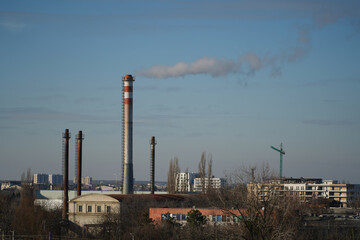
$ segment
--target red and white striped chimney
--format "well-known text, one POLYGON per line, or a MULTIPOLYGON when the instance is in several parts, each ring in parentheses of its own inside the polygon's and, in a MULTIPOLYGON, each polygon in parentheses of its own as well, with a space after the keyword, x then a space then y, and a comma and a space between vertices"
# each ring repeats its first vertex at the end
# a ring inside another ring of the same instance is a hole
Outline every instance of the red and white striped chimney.
POLYGON ((123 78, 124 100, 124 104, 123 106, 124 110, 123 117, 123 194, 128 194, 133 193, 133 133, 133 84, 134 78, 130 75, 125 75, 123 78))

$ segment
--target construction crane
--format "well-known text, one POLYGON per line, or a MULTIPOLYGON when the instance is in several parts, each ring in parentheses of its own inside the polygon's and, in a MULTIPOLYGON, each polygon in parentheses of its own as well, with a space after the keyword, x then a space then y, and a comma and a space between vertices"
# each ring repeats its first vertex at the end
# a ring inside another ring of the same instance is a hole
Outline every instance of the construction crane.
POLYGON ((271 146, 271 148, 280 153, 280 178, 282 178, 283 174, 282 176, 283 164, 283 155, 285 155, 285 151, 283 151, 282 142, 280 145, 280 149, 274 148, 276 147, 271 146))

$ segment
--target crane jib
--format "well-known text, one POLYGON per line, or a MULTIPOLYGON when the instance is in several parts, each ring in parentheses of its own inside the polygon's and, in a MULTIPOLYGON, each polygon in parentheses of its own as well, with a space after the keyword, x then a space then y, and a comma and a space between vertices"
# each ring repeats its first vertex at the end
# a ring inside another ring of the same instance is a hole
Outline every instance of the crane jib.
POLYGON ((284 155, 285 155, 285 152, 274 147, 272 145, 271 148, 279 152, 284 155))

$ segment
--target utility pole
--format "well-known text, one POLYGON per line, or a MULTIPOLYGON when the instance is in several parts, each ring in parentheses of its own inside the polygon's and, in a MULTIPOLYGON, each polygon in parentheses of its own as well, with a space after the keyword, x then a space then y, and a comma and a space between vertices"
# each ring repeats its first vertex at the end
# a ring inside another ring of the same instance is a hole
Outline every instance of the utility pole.
POLYGON ((274 148, 276 147, 271 146, 272 149, 280 153, 280 178, 284 177, 283 176, 282 171, 283 173, 283 155, 285 155, 285 151, 283 151, 283 147, 281 142, 280 147, 280 149, 274 148))

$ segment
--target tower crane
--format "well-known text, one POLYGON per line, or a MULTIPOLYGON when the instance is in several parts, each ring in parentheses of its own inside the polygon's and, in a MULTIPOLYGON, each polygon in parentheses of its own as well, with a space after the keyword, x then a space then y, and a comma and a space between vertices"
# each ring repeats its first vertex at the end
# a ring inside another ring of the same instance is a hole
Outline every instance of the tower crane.
POLYGON ((285 155, 285 151, 283 149, 282 142, 280 145, 280 149, 274 148, 276 147, 271 146, 272 149, 280 153, 280 178, 284 177, 283 176, 282 174, 283 166, 283 155, 285 155))

